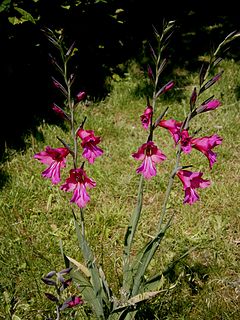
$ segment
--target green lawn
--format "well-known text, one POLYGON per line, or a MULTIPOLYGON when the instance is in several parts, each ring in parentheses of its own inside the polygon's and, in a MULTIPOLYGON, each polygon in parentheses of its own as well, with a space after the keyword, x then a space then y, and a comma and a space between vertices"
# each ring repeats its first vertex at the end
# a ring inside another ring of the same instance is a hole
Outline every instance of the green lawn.
MULTIPOLYGON (((206 93, 220 100, 223 104, 216 110, 202 114, 193 120, 192 131, 202 128, 200 136, 216 133, 223 138, 223 143, 215 149, 218 155, 217 162, 211 171, 208 167, 208 161, 200 152, 193 150, 191 154, 183 157, 182 165, 193 165, 193 171, 204 170, 204 176, 212 181, 211 187, 199 190, 200 200, 191 206, 182 204, 183 192, 181 183, 176 179, 170 198, 168 210, 174 214, 173 222, 155 259, 151 264, 149 272, 164 271, 171 262, 188 250, 197 247, 178 263, 165 279, 160 297, 143 306, 138 319, 190 319, 194 320, 211 319, 240 319, 240 270, 239 266, 240 256, 240 185, 239 181, 240 161, 240 139, 239 135, 240 119, 240 65, 233 61, 227 60, 220 63, 217 71, 225 70, 221 79, 206 93)), ((26 137, 27 150, 23 152, 15 152, 9 149, 6 160, 1 166, 3 177, 0 202, 0 319, 47 319, 54 314, 54 308, 43 294, 50 289, 41 281, 41 276, 54 269, 59 270, 64 268, 64 262, 61 256, 59 242, 61 238, 65 253, 81 262, 82 256, 78 249, 71 210, 70 193, 63 193, 58 186, 52 186, 50 181, 42 178, 41 173, 45 167, 33 158, 34 154, 44 149, 45 146, 60 147, 57 136, 69 142, 68 132, 57 126, 49 125, 44 122, 38 128, 39 135, 26 137)), ((135 206, 139 176, 135 171, 139 164, 131 156, 148 136, 141 126, 140 117, 146 105, 146 99, 143 92, 145 82, 143 73, 133 62, 124 78, 112 82, 113 87, 108 97, 103 101, 83 107, 79 115, 79 123, 87 115, 86 129, 91 129, 102 138, 101 146, 105 154, 96 160, 93 166, 86 165, 88 175, 97 182, 97 187, 90 190, 91 201, 85 209, 87 237, 95 253, 97 262, 104 269, 109 283, 117 296, 120 290, 122 247, 124 235, 129 218, 135 206)), ((150 238, 157 222, 170 171, 174 165, 175 150, 169 133, 161 128, 156 135, 156 142, 169 159, 157 166, 158 172, 156 177, 145 183, 143 211, 135 245, 135 250, 150 238)), ((189 106, 189 99, 194 85, 198 83, 198 74, 177 69, 172 75, 177 84, 172 91, 159 99, 158 106, 159 114, 167 105, 169 108, 167 118, 173 117, 180 121, 187 115, 189 106)), ((88 319, 88 306, 65 311, 66 319, 88 319)), ((72 167, 69 162, 66 172, 72 167)))

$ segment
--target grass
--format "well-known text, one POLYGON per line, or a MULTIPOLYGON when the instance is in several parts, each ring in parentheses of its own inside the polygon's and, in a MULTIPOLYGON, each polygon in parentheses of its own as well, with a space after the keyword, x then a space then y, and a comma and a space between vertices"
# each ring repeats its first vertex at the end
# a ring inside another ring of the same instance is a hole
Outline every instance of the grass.
MULTIPOLYGON (((218 160, 211 172, 208 168, 207 159, 195 150, 188 156, 183 157, 183 165, 193 164, 196 170, 204 170, 204 175, 212 181, 212 187, 199 191, 201 200, 192 206, 182 206, 183 194, 181 183, 176 180, 170 197, 169 212, 175 212, 174 220, 155 259, 151 264, 149 272, 164 271, 172 261, 191 248, 195 248, 170 271, 163 284, 162 295, 142 307, 137 319, 192 319, 197 320, 208 319, 239 319, 240 285, 239 260, 240 230, 239 213, 240 197, 239 173, 240 167, 239 161, 240 151, 239 138, 240 112, 239 92, 240 66, 236 62, 229 60, 221 63, 219 70, 224 69, 223 78, 207 92, 222 101, 222 106, 213 112, 203 114, 193 121, 193 131, 202 127, 201 135, 219 134, 223 139, 222 145, 217 148, 218 160)), ((68 133, 59 126, 49 125, 43 122, 38 128, 39 136, 29 135, 26 139, 27 149, 23 152, 7 151, 6 161, 1 165, 2 181, 0 204, 0 319, 47 319, 55 314, 52 305, 43 294, 50 289, 41 281, 41 276, 54 269, 59 270, 65 268, 58 244, 61 238, 66 253, 77 260, 81 261, 81 254, 78 249, 69 200, 71 194, 61 192, 58 186, 52 186, 50 181, 42 179, 41 174, 44 166, 33 159, 33 155, 48 145, 55 147, 59 146, 57 136, 69 142, 68 133)), ((121 277, 121 260, 123 239, 128 220, 135 205, 139 176, 134 172, 138 165, 131 156, 146 139, 146 132, 141 128, 140 117, 147 103, 143 94, 144 82, 143 74, 136 65, 132 64, 125 78, 113 83, 113 87, 107 99, 84 108, 79 116, 79 123, 85 114, 87 116, 86 129, 92 129, 102 137, 101 146, 104 150, 104 156, 96 160, 94 166, 87 166, 88 175, 97 181, 97 187, 90 191, 91 201, 85 210, 88 239, 95 253, 98 264, 103 267, 109 283, 117 296, 121 277)), ((169 173, 174 164, 172 160, 175 152, 171 138, 166 130, 162 130, 156 136, 156 142, 169 159, 158 167, 158 173, 156 177, 145 184, 143 213, 134 249, 138 248, 154 233, 169 173)), ((177 70, 174 74, 176 86, 171 93, 160 99, 158 107, 160 114, 162 109, 169 105, 168 118, 173 117, 181 121, 188 111, 188 102, 193 86, 198 82, 197 74, 177 70), (186 81, 180 81, 183 73, 186 81)), ((65 311, 66 319, 92 319, 87 306, 65 311)), ((68 164, 66 172, 72 165, 68 164)))

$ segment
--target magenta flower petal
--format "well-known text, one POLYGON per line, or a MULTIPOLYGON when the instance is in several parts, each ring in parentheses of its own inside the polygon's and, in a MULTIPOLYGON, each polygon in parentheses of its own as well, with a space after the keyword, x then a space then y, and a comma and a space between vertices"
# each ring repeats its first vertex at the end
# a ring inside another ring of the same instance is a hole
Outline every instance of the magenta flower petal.
POLYGON ((173 138, 175 145, 177 144, 180 139, 180 131, 182 124, 182 122, 179 122, 173 119, 168 119, 170 120, 162 120, 159 122, 159 126, 167 129, 173 138))
POLYGON ((136 172, 139 173, 143 174, 143 176, 147 179, 149 179, 156 175, 157 171, 156 172, 156 167, 151 157, 145 157, 145 158, 141 165, 137 168, 136 172))
POLYGON ((137 168, 136 172, 141 174, 147 179, 149 179, 156 175, 157 171, 156 170, 156 163, 160 163, 166 159, 166 157, 162 152, 152 141, 149 141, 141 146, 136 153, 133 153, 132 156, 137 160, 143 161, 141 165, 137 168))
POLYGON ((59 162, 53 161, 49 167, 42 172, 42 176, 46 178, 50 178, 51 179, 53 184, 57 184, 59 183, 61 179, 60 178, 60 173, 61 163, 59 162))
POLYGON ((85 207, 88 202, 90 201, 90 197, 87 192, 84 184, 77 184, 76 188, 75 189, 72 197, 70 201, 70 202, 74 202, 81 208, 85 207))
POLYGON ((183 130, 181 133, 181 150, 185 153, 187 154, 191 152, 192 148, 191 146, 191 142, 192 138, 189 135, 187 130, 183 130))
POLYGON ((103 150, 101 149, 97 146, 93 144, 89 143, 85 145, 83 153, 83 157, 87 159, 91 164, 95 162, 94 161, 95 159, 103 154, 103 150))
POLYGON ((199 200, 199 196, 194 189, 193 189, 189 187, 185 189, 185 195, 183 203, 185 204, 187 203, 191 205, 197 201, 199 200))
POLYGON ((177 175, 181 181, 183 185, 183 188, 185 192, 184 202, 182 203, 186 204, 187 203, 191 205, 195 202, 199 200, 199 197, 195 189, 200 188, 205 188, 207 187, 212 183, 208 180, 207 180, 202 179, 203 172, 193 172, 186 170, 178 170, 177 175))
POLYGON ((81 208, 85 207, 86 205, 90 200, 90 198, 86 190, 88 188, 90 189, 96 186, 96 182, 91 179, 87 176, 85 171, 81 168, 76 168, 78 169, 71 169, 69 178, 67 178, 65 184, 61 185, 60 189, 67 192, 72 191, 73 191, 73 195, 70 201, 70 202, 74 202, 81 208))
POLYGON ((81 297, 75 296, 73 296, 71 301, 68 302, 68 307, 73 307, 80 304, 83 304, 83 299, 82 301, 81 297))
POLYGON ((100 137, 96 137, 94 134, 94 131, 90 130, 85 130, 81 128, 80 128, 77 133, 77 134, 80 138, 82 141, 81 145, 83 148, 83 157, 87 159, 90 164, 94 163, 95 159, 103 154, 103 150, 96 145, 100 143, 100 137))
POLYGON ((81 297, 75 296, 73 296, 71 297, 64 301, 64 302, 60 308, 59 310, 62 311, 66 309, 67 308, 71 308, 76 306, 80 304, 83 304, 84 302, 81 297))
POLYGON ((46 178, 50 178, 53 184, 55 184, 59 183, 61 179, 60 176, 60 169, 66 166, 66 158, 70 151, 66 148, 52 148, 48 145, 45 150, 41 152, 34 155, 34 158, 38 160, 42 163, 48 165, 48 168, 46 169, 42 172, 42 176, 46 178))
POLYGON ((212 169, 214 163, 216 162, 217 154, 212 151, 213 148, 221 144, 223 139, 217 135, 215 133, 214 135, 205 137, 192 139, 191 144, 192 142, 192 147, 200 151, 201 152, 208 158, 209 162, 210 169, 212 169))

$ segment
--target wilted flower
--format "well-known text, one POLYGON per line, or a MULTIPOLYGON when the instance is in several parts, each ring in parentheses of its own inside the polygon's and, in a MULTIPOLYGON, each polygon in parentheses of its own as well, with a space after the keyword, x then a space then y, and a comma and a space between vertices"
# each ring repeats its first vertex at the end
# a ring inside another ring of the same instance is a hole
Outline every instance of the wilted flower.
POLYGON ((209 180, 205 180, 201 178, 203 174, 202 172, 193 172, 186 170, 178 170, 177 175, 181 181, 182 182, 185 193, 184 204, 188 203, 191 205, 195 202, 199 200, 199 197, 195 190, 195 189, 200 188, 204 188, 208 187, 211 183, 209 180))
POLYGON ((216 161, 217 154, 212 151, 213 148, 221 144, 222 142, 222 138, 215 134, 214 135, 205 137, 192 139, 191 143, 193 148, 194 148, 200 151, 207 157, 209 161, 209 165, 211 169, 213 165, 216 161))
POLYGON ((168 129, 173 138, 175 145, 177 144, 180 138, 180 131, 182 124, 182 122, 179 122, 173 119, 168 119, 170 120, 162 120, 159 122, 159 126, 164 128, 168 129))
POLYGON ((147 130, 151 122, 151 119, 153 114, 153 110, 152 106, 148 105, 145 110, 143 114, 143 115, 140 116, 143 128, 147 130))
POLYGON ((41 152, 34 155, 34 158, 40 161, 40 162, 49 166, 47 169, 42 172, 42 176, 46 178, 50 178, 53 184, 56 184, 60 182, 60 170, 61 168, 66 166, 66 158, 70 151, 66 148, 52 148, 48 145, 45 150, 41 152))
POLYGON ((74 202, 81 208, 85 207, 88 202, 89 202, 90 198, 86 190, 88 188, 92 188, 96 186, 96 182, 91 179, 87 176, 85 171, 81 168, 76 168, 78 169, 71 169, 70 172, 70 177, 66 179, 66 183, 62 185, 61 185, 60 189, 67 192, 72 191, 73 191, 73 195, 70 201, 70 202, 74 202))
POLYGON ((82 142, 81 145, 83 148, 83 157, 87 159, 91 164, 93 163, 95 159, 103 154, 103 150, 98 147, 97 144, 99 144, 101 140, 100 137, 96 137, 93 130, 85 130, 81 128, 77 131, 77 135, 81 138, 82 142))
POLYGON ((139 148, 137 152, 132 154, 132 155, 136 160, 140 160, 143 161, 141 165, 136 169, 137 173, 141 173, 146 179, 149 179, 156 175, 156 163, 163 162, 166 158, 166 156, 162 153, 160 149, 158 149, 154 142, 150 141, 146 143, 145 143, 139 148))

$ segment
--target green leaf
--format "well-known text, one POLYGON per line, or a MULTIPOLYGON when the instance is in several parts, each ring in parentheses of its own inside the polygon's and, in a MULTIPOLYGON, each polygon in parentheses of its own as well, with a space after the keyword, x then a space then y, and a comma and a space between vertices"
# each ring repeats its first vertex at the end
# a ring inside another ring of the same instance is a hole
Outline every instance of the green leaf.
POLYGON ((85 237, 84 230, 83 211, 81 208, 81 215, 82 231, 81 231, 75 215, 73 211, 74 218, 74 222, 78 240, 80 248, 83 254, 86 265, 87 268, 91 275, 91 281, 92 287, 94 291, 96 299, 95 302, 96 306, 95 307, 98 313, 96 314, 99 318, 104 317, 104 311, 103 300, 108 307, 109 305, 109 300, 103 288, 101 278, 99 274, 99 272, 95 263, 95 259, 85 237))
POLYGON ((159 294, 160 291, 155 291, 151 292, 145 292, 137 295, 129 299, 127 303, 130 305, 135 305, 143 301, 148 300, 154 297, 159 294))
POLYGON ((74 281, 75 282, 79 284, 79 290, 85 301, 89 303, 92 307, 96 315, 100 317, 100 319, 103 315, 102 312, 102 308, 95 294, 95 292, 91 283, 89 279, 74 265, 73 266, 73 271, 70 273, 74 281))
POLYGON ((0 12, 6 11, 10 8, 11 0, 3 0, 3 1, 0 6, 0 12))
POLYGON ((19 20, 23 22, 28 21, 34 23, 32 24, 36 24, 36 19, 34 19, 32 15, 28 12, 21 8, 15 6, 14 9, 22 15, 21 19, 19 20))
POLYGON ((95 0, 95 4, 100 3, 107 3, 107 0, 95 0))
POLYGON ((23 23, 24 22, 26 21, 24 20, 19 19, 16 17, 8 17, 8 21, 12 24, 14 25, 23 23))
POLYGON ((139 252, 134 261, 131 268, 132 280, 132 284, 131 282, 132 289, 131 296, 134 296, 141 292, 145 283, 145 279, 144 277, 147 269, 150 263, 164 236, 166 231, 170 224, 171 220, 170 218, 168 222, 165 226, 154 238, 145 245, 143 249, 139 252))
POLYGON ((102 286, 106 294, 108 299, 107 300, 105 299, 106 304, 107 304, 109 309, 111 308, 112 304, 111 302, 112 298, 112 294, 107 282, 105 275, 101 267, 99 269, 99 274, 101 278, 102 286))
POLYGON ((149 291, 157 290, 159 291, 163 286, 166 278, 164 277, 163 273, 156 275, 147 281, 146 282, 144 286, 144 290, 149 291))
POLYGON ((131 218, 130 222, 127 228, 127 230, 125 234, 124 246, 123 257, 123 287, 124 291, 128 292, 129 290, 129 278, 132 278, 132 274, 130 268, 130 262, 129 260, 132 244, 134 237, 138 224, 140 217, 142 208, 143 194, 143 176, 141 175, 138 192, 137 203, 135 210, 132 215, 131 218))
POLYGON ((91 274, 87 268, 85 266, 74 259, 69 257, 68 255, 67 258, 72 264, 78 268, 77 271, 79 270, 80 271, 88 278, 90 279, 91 275, 91 274))
POLYGON ((179 262, 197 248, 200 246, 198 245, 195 246, 187 250, 179 257, 178 258, 173 260, 164 271, 160 273, 155 275, 149 279, 145 281, 144 289, 145 291, 154 290, 160 290, 162 287, 165 281, 166 276, 168 275, 179 262))
POLYGON ((62 8, 68 10, 72 7, 69 5, 64 5, 66 6, 62 5, 61 6, 62 8))
POLYGON ((61 254, 63 258, 66 268, 69 268, 69 261, 67 257, 64 252, 63 247, 62 241, 60 238, 60 242, 59 240, 61 254))
MULTIPOLYGON (((113 310, 112 315, 116 314, 121 312, 121 313, 116 319, 120 320, 120 319, 124 320, 129 319, 135 319, 135 315, 137 311, 136 308, 137 305, 142 302, 148 300, 157 296, 160 292, 161 291, 153 291, 149 292, 145 292, 137 295, 131 298, 125 303, 117 307, 113 310)), ((109 319, 115 319, 115 318, 110 316, 109 319)))
POLYGON ((116 8, 115 13, 118 14, 122 12, 124 12, 124 9, 120 8, 118 9, 117 10, 116 8))

